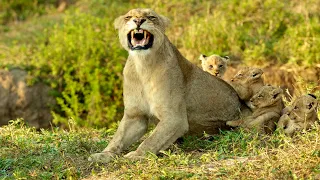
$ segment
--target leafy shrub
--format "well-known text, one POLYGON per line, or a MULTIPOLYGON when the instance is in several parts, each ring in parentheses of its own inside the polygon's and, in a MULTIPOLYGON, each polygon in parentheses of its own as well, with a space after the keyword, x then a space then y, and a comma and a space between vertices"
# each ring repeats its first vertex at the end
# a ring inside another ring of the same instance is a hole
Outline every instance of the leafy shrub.
POLYGON ((62 113, 54 113, 54 123, 67 124, 67 118, 72 118, 79 126, 104 126, 110 124, 116 117, 117 113, 122 111, 122 79, 121 74, 126 55, 126 52, 119 47, 117 35, 112 25, 114 19, 106 18, 100 18, 84 13, 77 12, 67 15, 62 26, 55 26, 53 30, 47 31, 48 40, 40 46, 34 59, 37 66, 42 68, 46 65, 49 70, 53 79, 51 83, 53 87, 61 91, 61 96, 57 98, 58 104, 60 105, 62 113))
MULTIPOLYGON (((186 51, 187 55, 191 54, 189 59, 197 58, 200 53, 230 55, 244 61, 249 64, 263 63, 275 61, 284 63, 288 62, 301 63, 307 65, 319 62, 320 57, 319 50, 320 39, 315 37, 320 34, 319 23, 320 16, 319 9, 319 1, 313 0, 307 2, 295 1, 283 1, 269 0, 263 1, 257 0, 253 1, 249 0, 234 0, 230 1, 218 1, 214 3, 197 3, 193 9, 183 11, 188 12, 197 9, 199 10, 188 20, 183 25, 183 29, 182 36, 173 36, 172 39, 181 38, 178 41, 181 49, 186 51)), ((175 29, 169 34, 174 34, 175 29)))
POLYGON ((1 0, 0 3, 0 24, 5 24, 11 21, 19 21, 24 20, 28 17, 34 15, 41 15, 46 13, 49 9, 53 8, 53 7, 57 1, 58 0, 1 0))

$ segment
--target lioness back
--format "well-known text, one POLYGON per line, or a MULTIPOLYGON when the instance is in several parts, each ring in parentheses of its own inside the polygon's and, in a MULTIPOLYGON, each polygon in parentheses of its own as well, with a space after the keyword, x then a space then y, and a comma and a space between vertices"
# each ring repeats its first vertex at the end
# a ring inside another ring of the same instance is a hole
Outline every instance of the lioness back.
POLYGON ((183 57, 179 54, 179 64, 184 75, 187 86, 186 97, 187 95, 187 109, 188 119, 190 126, 189 133, 201 133, 204 131, 210 134, 218 133, 220 128, 226 128, 225 122, 238 119, 240 115, 240 107, 241 105, 237 93, 229 84, 217 77, 211 75, 205 72, 193 64, 188 61, 183 57))

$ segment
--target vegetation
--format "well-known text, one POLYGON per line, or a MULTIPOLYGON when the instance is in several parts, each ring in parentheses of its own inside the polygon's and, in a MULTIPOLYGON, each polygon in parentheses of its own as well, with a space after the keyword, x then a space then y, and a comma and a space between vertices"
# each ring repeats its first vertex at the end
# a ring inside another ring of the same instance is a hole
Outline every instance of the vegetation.
POLYGON ((172 26, 166 31, 171 40, 190 61, 198 64, 198 57, 200 53, 209 54, 215 53, 223 55, 229 55, 233 61, 239 60, 248 65, 289 63, 309 66, 318 64, 320 60, 320 41, 318 37, 320 33, 319 21, 320 17, 319 0, 299 1, 252 0, 212 1, 196 1, 192 0, 180 1, 154 1, 146 0, 138 3, 122 0, 113 1, 93 0, 94 1, 80 0, 70 6, 64 14, 58 13, 53 10, 58 1, 21 0, 19 1, 1 1, 2 8, 0 19, 3 25, 0 29, 4 35, 0 39, 0 53, 1 65, 7 67, 17 66, 24 67, 34 76, 34 81, 41 80, 45 81, 55 88, 59 107, 54 112, 54 123, 66 125, 68 118, 73 118, 79 126, 103 127, 108 126, 120 119, 123 108, 122 99, 122 70, 127 54, 120 46, 116 32, 113 27, 113 20, 130 9, 138 7, 149 7, 166 16, 172 20, 172 26), (20 16, 24 18, 16 18, 15 14, 20 16), (13 23, 18 22, 17 28, 13 23))
POLYGON ((0 179, 77 179, 81 178, 94 179, 100 178, 121 179, 214 179, 312 179, 320 178, 320 155, 319 146, 320 127, 316 126, 309 132, 299 134, 293 138, 289 138, 278 132, 270 136, 239 130, 223 132, 219 135, 211 136, 206 135, 201 138, 186 137, 178 144, 173 145, 169 150, 163 152, 158 156, 151 154, 143 161, 129 161, 123 158, 118 158, 112 163, 102 165, 86 161, 89 154, 101 151, 108 143, 113 132, 113 128, 107 131, 103 129, 99 130, 78 128, 70 120, 68 131, 55 128, 50 131, 46 130, 37 131, 24 125, 22 120, 14 121, 9 125, 0 129, 0 179))
MULTIPOLYGON (((171 19, 171 25, 167 31, 168 37, 189 60, 197 64, 200 53, 227 55, 231 57, 231 61, 241 62, 248 65, 279 65, 320 66, 320 1, 316 0, 301 1, 297 0, 231 0, 227 1, 167 0, 163 1, 145 0, 139 2, 131 0, 76 0, 63 12, 57 12, 56 7, 59 0, 0 0, 0 67, 5 68, 20 67, 26 69, 34 77, 30 83, 42 81, 51 85, 57 91, 53 94, 57 99, 58 105, 53 112, 55 125, 62 125, 65 129, 54 127, 50 130, 42 130, 38 131, 23 124, 22 120, 14 121, 8 126, 0 128, 0 179, 74 179, 83 178, 94 179, 100 177, 104 178, 135 179, 213 179, 217 178, 224 179, 313 179, 320 178, 320 146, 318 138, 320 134, 320 126, 315 126, 311 131, 300 134, 291 139, 278 132, 270 136, 263 136, 238 130, 224 132, 215 136, 205 135, 201 138, 185 137, 182 143, 173 146, 159 156, 151 154, 143 161, 133 162, 120 158, 109 164, 103 165, 87 162, 88 154, 101 151, 108 143, 123 112, 122 87, 122 70, 128 53, 121 48, 116 32, 113 27, 113 20, 130 9, 140 7, 149 7, 171 19), (96 131, 93 127, 103 128, 96 131)), ((306 93, 318 85, 306 85, 306 93)), ((320 96, 318 89, 315 94, 320 96)))

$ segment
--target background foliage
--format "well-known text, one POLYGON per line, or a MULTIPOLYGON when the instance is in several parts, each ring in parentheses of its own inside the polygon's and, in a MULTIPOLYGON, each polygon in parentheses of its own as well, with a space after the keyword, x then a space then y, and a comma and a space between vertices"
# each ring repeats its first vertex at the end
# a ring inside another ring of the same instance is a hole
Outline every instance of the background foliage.
POLYGON ((163 1, 153 0, 136 1, 132 0, 117 0, 113 1, 101 0, 82 0, 74 1, 65 12, 59 13, 55 10, 59 1, 55 0, 46 1, 40 0, 21 0, 17 1, 3 0, 0 4, 0 65, 4 67, 19 66, 28 70, 34 77, 34 81, 40 80, 49 83, 55 90, 59 107, 54 110, 54 123, 66 126, 69 118, 73 119, 78 126, 110 127, 112 123, 120 119, 123 111, 122 96, 122 70, 127 54, 120 46, 116 32, 113 27, 113 20, 133 8, 142 7, 148 7, 170 18, 172 24, 166 32, 170 39, 189 60, 197 64, 200 53, 211 54, 229 55, 233 61, 238 61, 248 65, 275 64, 297 64, 303 66, 320 66, 320 1, 316 0, 301 1, 297 0, 231 0, 225 1, 167 0, 163 1))

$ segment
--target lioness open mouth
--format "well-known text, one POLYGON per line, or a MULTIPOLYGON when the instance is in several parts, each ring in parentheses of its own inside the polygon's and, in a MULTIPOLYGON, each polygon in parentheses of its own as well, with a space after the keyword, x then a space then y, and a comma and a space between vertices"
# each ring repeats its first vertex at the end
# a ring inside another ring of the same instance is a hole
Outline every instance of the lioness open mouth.
POLYGON ((143 50, 151 48, 153 44, 153 39, 154 39, 153 35, 149 32, 145 30, 141 29, 134 29, 129 32, 127 36, 128 38, 128 45, 131 50, 143 50))

